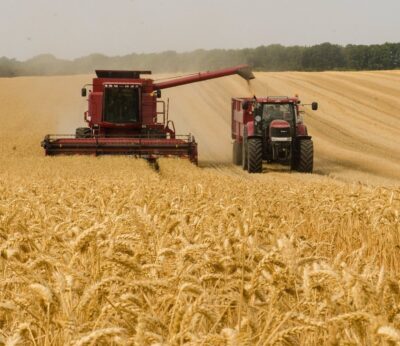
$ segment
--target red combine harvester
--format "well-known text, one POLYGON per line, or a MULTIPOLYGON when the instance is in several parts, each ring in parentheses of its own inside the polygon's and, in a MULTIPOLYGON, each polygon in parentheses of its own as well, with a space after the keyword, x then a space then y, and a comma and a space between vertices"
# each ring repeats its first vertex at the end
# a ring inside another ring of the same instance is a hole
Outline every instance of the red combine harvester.
MULTIPOLYGON (((291 169, 301 172, 311 173, 313 169, 313 143, 303 122, 302 113, 299 108, 301 102, 297 97, 277 96, 278 97, 252 98, 232 98, 232 124, 233 154, 233 163, 241 166, 250 173, 261 173, 263 161, 279 163, 289 165, 291 169)), ((318 103, 312 102, 312 110, 318 110, 318 103)))
POLYGON ((161 97, 161 90, 164 89, 197 82, 237 74, 248 80, 255 78, 247 65, 241 65, 235 67, 209 72, 200 73, 158 82, 140 76, 152 73, 148 71, 126 71, 98 70, 92 84, 86 85, 82 90, 82 98, 87 96, 87 86, 92 86, 88 99, 88 109, 83 116, 89 127, 77 128, 75 135, 46 135, 41 144, 44 149, 46 155, 70 155, 79 154, 102 155, 130 155, 146 158, 152 163, 159 157, 175 156, 188 158, 191 162, 198 164, 197 144, 193 136, 189 135, 181 136, 177 135, 173 121, 168 119, 168 105, 163 101, 157 99, 161 97))

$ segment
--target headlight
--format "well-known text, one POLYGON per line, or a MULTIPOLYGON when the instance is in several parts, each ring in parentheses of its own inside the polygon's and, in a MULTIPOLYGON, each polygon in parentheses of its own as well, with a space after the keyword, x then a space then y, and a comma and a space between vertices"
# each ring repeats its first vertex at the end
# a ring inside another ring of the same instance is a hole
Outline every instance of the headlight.
POLYGON ((260 122, 261 120, 261 116, 257 115, 256 117, 255 115, 255 120, 256 122, 260 122))

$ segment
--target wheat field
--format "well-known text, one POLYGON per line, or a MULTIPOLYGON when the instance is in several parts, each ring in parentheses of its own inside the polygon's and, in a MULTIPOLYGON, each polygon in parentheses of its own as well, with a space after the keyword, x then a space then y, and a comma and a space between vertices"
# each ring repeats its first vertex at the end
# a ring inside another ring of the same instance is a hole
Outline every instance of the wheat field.
POLYGON ((0 79, 0 345, 383 345, 400 344, 400 196, 399 115, 400 72, 370 72, 350 73, 329 72, 325 73, 259 73, 256 80, 249 85, 236 76, 166 91, 164 96, 171 98, 171 115, 181 133, 193 132, 199 142, 200 168, 178 159, 162 159, 157 173, 144 161, 126 157, 44 157, 39 143, 45 133, 69 133, 82 124, 85 101, 79 97, 79 89, 91 76, 0 79), (316 149, 315 175, 291 173, 284 168, 266 166, 264 174, 250 175, 230 164, 230 96, 246 96, 252 94, 300 94, 304 102, 319 101, 320 111, 305 114, 316 149))

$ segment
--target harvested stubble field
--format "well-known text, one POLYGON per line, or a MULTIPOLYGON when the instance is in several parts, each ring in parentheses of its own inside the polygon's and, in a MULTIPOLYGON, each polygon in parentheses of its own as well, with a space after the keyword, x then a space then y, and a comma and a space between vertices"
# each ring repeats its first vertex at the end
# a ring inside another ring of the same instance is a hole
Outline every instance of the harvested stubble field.
POLYGON ((400 124, 395 112, 400 103, 391 95, 400 92, 394 82, 400 79, 399 72, 381 73, 259 74, 254 89, 268 88, 269 93, 288 93, 301 86, 305 96, 321 102, 321 112, 307 115, 317 150, 315 176, 290 173, 278 167, 262 175, 247 175, 241 169, 220 162, 229 160, 229 96, 248 93, 247 84, 234 77, 186 87, 169 91, 178 127, 197 133, 203 160, 201 169, 184 161, 169 159, 160 160, 160 172, 154 172, 144 161, 128 158, 44 158, 38 144, 44 132, 69 131, 80 124, 80 114, 86 106, 75 95, 87 77, 22 78, 0 80, 0 114, 2 122, 0 148, 0 345, 182 345, 336 345, 363 345, 400 344, 400 190, 398 186, 399 146, 387 147, 390 140, 400 142, 394 135, 400 124), (369 100, 369 93, 376 86, 379 100, 369 100), (390 100, 393 110, 387 105, 382 115, 376 111, 390 100), (387 156, 381 155, 378 162, 367 162, 387 150, 387 156), (343 94, 339 96, 340 87, 353 83, 343 94), (361 132, 368 123, 370 133, 361 132))

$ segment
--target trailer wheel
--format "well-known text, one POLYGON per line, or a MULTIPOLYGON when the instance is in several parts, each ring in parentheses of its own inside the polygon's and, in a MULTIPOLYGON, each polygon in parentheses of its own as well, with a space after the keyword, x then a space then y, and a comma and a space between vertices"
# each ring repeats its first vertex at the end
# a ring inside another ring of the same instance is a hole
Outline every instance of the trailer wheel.
POLYGON ((234 141, 233 144, 233 164, 237 165, 241 165, 242 163, 242 144, 237 142, 238 141, 234 141))
POLYGON ((242 162, 241 160, 243 170, 248 170, 248 150, 247 141, 244 136, 242 144, 242 162))
POLYGON ((248 140, 248 172, 251 173, 261 173, 262 171, 262 158, 263 154, 262 149, 262 139, 260 138, 251 138, 249 139, 248 140))
POLYGON ((295 159, 295 165, 294 169, 298 171, 299 172, 308 173, 312 173, 313 169, 313 144, 312 140, 308 139, 306 140, 301 140, 298 145, 298 149, 297 156, 295 159))
POLYGON ((76 129, 75 137, 78 138, 90 138, 92 135, 91 129, 86 127, 81 127, 76 129))

